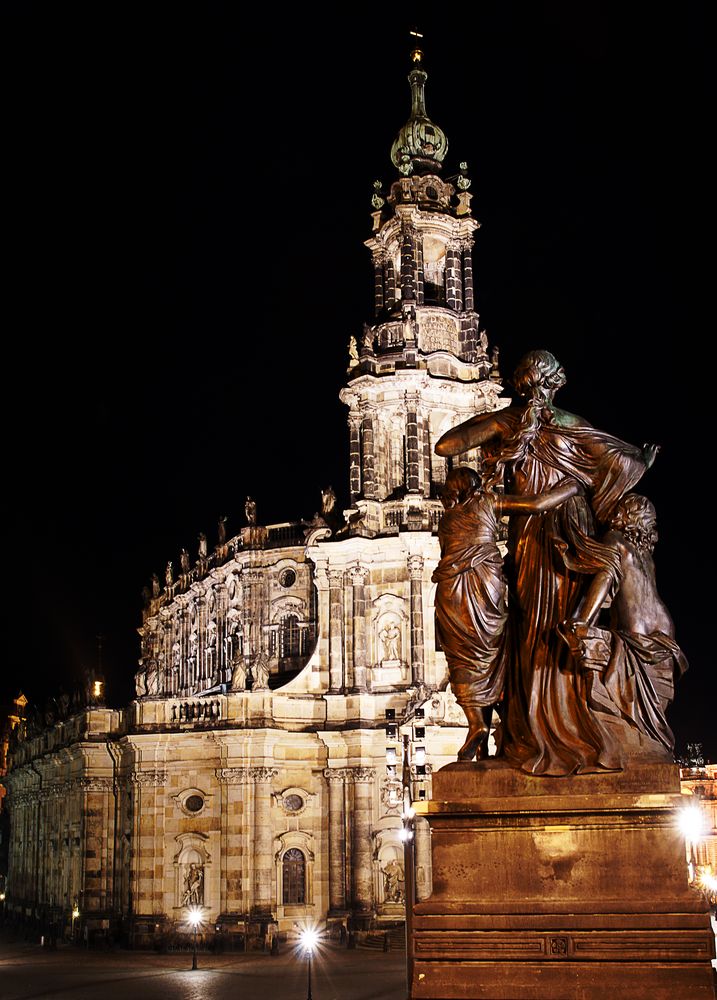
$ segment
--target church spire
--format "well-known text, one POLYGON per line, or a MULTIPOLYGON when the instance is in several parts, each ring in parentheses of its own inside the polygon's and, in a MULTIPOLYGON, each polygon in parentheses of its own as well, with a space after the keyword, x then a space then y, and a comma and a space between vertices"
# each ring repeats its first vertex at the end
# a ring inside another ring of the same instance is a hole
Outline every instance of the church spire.
POLYGON ((448 143, 445 133, 427 117, 425 102, 425 83, 428 75, 423 67, 423 51, 415 47, 411 53, 412 67, 408 75, 408 79, 411 89, 411 111, 409 119, 399 132, 392 146, 390 159, 403 175, 435 173, 439 172, 447 151, 448 143))

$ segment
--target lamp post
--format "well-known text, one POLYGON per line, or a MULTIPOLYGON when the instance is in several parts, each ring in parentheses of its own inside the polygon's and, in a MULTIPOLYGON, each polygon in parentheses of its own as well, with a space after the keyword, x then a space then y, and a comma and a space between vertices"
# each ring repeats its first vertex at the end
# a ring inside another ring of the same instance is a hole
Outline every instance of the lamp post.
POLYGON ((202 915, 201 908, 197 907, 193 907, 189 909, 188 919, 190 924, 193 928, 193 949, 192 970, 197 970, 197 935, 198 927, 202 920, 202 915))
POLYGON ((71 912, 71 937, 74 944, 75 938, 75 921, 79 918, 80 914, 79 907, 77 901, 75 901, 71 912))
MULTIPOLYGON (((425 749, 425 713, 423 708, 416 708, 413 714, 413 724, 409 731, 400 735, 402 758, 401 786, 402 790, 402 824, 400 835, 404 850, 405 922, 406 946, 406 996, 410 996, 412 977, 412 927, 413 907, 416 900, 415 857, 415 812, 413 804, 413 784, 412 763, 415 770, 416 791, 419 800, 426 800, 425 780, 427 771, 425 749)), ((395 718, 395 709, 386 709, 386 730, 387 740, 399 741, 399 728, 395 718)), ((397 748, 386 746, 387 776, 397 780, 397 748)), ((408 719, 404 719, 403 725, 408 724, 408 719)))
POLYGON ((301 946, 307 956, 307 996, 306 1000, 312 1000, 311 967, 312 955, 317 945, 319 936, 317 930, 311 927, 307 927, 302 930, 300 937, 301 946))

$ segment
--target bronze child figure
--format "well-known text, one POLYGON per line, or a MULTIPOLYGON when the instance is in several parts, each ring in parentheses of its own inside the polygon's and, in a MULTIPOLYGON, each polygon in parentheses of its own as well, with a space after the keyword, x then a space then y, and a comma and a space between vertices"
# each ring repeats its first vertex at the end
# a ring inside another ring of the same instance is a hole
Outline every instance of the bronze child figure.
POLYGON ((481 487, 479 475, 471 467, 461 466, 448 472, 442 496, 444 511, 438 529, 441 558, 431 579, 437 584, 435 607, 437 640, 447 659, 451 688, 468 721, 468 735, 458 754, 458 760, 470 760, 475 756, 485 756, 493 705, 499 700, 504 685, 506 658, 505 627, 507 618, 506 589, 502 556, 498 546, 499 520, 504 513, 538 514, 551 509, 582 490, 574 479, 564 483, 540 496, 506 496, 481 487))

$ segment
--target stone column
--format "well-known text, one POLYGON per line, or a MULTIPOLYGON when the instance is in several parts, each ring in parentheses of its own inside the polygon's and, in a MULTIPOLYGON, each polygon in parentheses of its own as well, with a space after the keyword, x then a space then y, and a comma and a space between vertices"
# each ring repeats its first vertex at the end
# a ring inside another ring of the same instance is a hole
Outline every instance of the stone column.
POLYGON ((206 631, 208 618, 206 594, 202 594, 197 600, 198 621, 197 628, 198 641, 197 644, 197 661, 195 666, 194 691, 200 690, 205 686, 206 668, 206 631))
POLYGON ((467 242, 462 245, 462 249, 464 307, 467 311, 475 309, 474 300, 473 267, 471 243, 467 242))
POLYGON ((423 474, 423 483, 422 490, 423 494, 426 498, 430 498, 431 494, 431 476, 432 454, 429 415, 424 411, 418 414, 419 425, 422 431, 423 474))
POLYGON ((361 415, 356 411, 350 411, 348 419, 349 430, 350 470, 349 474, 350 480, 350 494, 352 503, 360 496, 362 479, 361 471, 361 415))
POLYGON ((396 303, 396 276, 394 264, 392 258, 386 258, 384 275, 385 303, 388 309, 392 309, 396 303))
POLYGON ((330 915, 337 916, 346 912, 346 836, 345 801, 346 781, 352 778, 352 770, 344 768, 326 768, 323 772, 328 784, 329 794, 329 909, 330 915))
POLYGON ((446 252, 445 273, 444 277, 445 285, 446 305, 453 310, 459 311, 463 309, 463 280, 460 247, 456 244, 449 244, 446 252))
POLYGON ((373 257, 374 281, 374 295, 375 315, 378 316, 382 311, 384 307, 385 296, 384 289, 384 265, 383 254, 376 253, 373 257))
POLYGON ((423 685, 424 678, 424 644, 422 583, 424 564, 423 558, 418 555, 411 555, 408 559, 408 564, 410 580, 411 639, 411 655, 412 681, 415 686, 423 685))
POLYGON ((255 767, 250 769, 250 777, 254 784, 254 860, 252 913, 258 916, 272 917, 275 900, 274 883, 273 832, 270 812, 271 804, 271 782, 278 773, 278 769, 267 767, 255 767))
POLYGON ((365 498, 372 499, 376 497, 375 475, 374 432, 374 410, 371 406, 363 409, 362 418, 362 466, 363 494, 365 498))
POLYGON ((367 691, 366 656, 365 618, 366 610, 365 587, 368 571, 365 567, 358 564, 350 569, 353 592, 353 680, 352 691, 356 693, 367 691))
POLYGON ((425 299, 424 288, 424 266, 423 243, 421 238, 417 237, 415 244, 416 272, 416 304, 420 306, 424 304, 425 299))
POLYGON ((402 303, 415 302, 415 259, 414 236, 412 229, 404 223, 401 233, 401 291, 402 303))
POLYGON ((162 655, 161 662, 163 666, 160 691, 165 695, 172 695, 172 655, 173 633, 172 619, 168 617, 162 621, 162 634, 161 643, 162 655))
POLYGON ((330 693, 338 693, 344 690, 345 686, 344 663, 344 646, 343 597, 344 575, 342 570, 331 570, 327 573, 329 581, 329 659, 330 693))
POLYGON ((408 493, 419 493, 419 458, 418 435, 418 393, 407 393, 405 394, 406 416, 406 460, 405 481, 408 493))
POLYGON ((373 813, 373 784, 375 776, 375 768, 357 767, 353 769, 354 799, 352 841, 352 868, 351 877, 353 914, 358 923, 368 925, 374 907, 373 892, 372 850, 371 832, 373 813))
POLYGON ((216 683, 222 683, 226 681, 228 664, 227 659, 227 620, 228 598, 226 586, 223 581, 214 585, 217 630, 216 637, 216 647, 214 669, 216 683))

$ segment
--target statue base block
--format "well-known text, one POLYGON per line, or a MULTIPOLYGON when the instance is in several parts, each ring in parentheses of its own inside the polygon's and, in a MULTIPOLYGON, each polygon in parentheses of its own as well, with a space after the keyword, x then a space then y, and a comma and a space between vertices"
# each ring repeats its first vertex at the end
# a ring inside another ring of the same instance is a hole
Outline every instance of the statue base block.
POLYGON ((623 1000, 714 1000, 714 939, 705 898, 688 884, 685 844, 676 818, 684 799, 680 793, 679 770, 675 764, 632 764, 625 771, 564 777, 533 777, 498 760, 451 764, 434 773, 432 801, 417 804, 416 812, 426 817, 431 829, 433 895, 413 907, 411 935, 411 999, 422 1000, 605 1000, 608 993, 623 1000))

